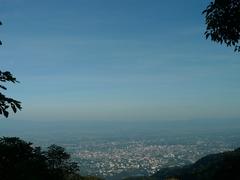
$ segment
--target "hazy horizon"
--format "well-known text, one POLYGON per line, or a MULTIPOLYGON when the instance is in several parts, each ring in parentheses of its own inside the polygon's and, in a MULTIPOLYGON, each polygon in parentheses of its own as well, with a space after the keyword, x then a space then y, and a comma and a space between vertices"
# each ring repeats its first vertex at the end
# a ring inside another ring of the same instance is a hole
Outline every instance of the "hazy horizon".
POLYGON ((149 132, 161 135, 162 132, 179 132, 179 134, 184 134, 188 132, 195 133, 203 133, 225 132, 229 132, 233 131, 234 133, 240 131, 240 124, 239 119, 217 120, 201 119, 203 120, 179 120, 171 121, 167 120, 163 121, 150 120, 140 121, 83 121, 70 120, 60 121, 45 121, 45 124, 41 121, 15 120, 9 120, 1 121, 0 132, 0 136, 8 136, 5 134, 9 134, 11 136, 17 136, 13 133, 21 133, 30 136, 35 133, 46 134, 48 137, 53 131, 55 132, 68 134, 75 133, 76 137, 78 132, 89 133, 95 132, 97 133, 101 132, 109 133, 113 133, 117 136, 125 132, 142 133, 144 138, 144 133, 148 134, 149 132))

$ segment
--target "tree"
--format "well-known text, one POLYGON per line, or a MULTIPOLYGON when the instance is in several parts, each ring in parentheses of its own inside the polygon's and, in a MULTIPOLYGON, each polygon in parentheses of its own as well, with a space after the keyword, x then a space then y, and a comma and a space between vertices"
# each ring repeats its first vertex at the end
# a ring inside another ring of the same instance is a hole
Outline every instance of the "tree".
POLYGON ((207 26, 206 28, 205 35, 207 40, 210 37, 212 41, 216 42, 221 44, 224 43, 228 46, 232 46, 234 47, 234 51, 236 51, 240 52, 240 47, 239 43, 240 39, 240 0, 216 0, 213 2, 211 2, 203 12, 205 16, 205 22, 207 26))
POLYGON ((48 151, 46 153, 47 160, 50 171, 53 176, 52 180, 60 180, 65 178, 73 174, 76 174, 77 171, 79 171, 79 167, 78 167, 77 163, 70 161, 70 155, 64 151, 66 150, 62 147, 54 144, 48 147, 48 151))
POLYGON ((46 161, 46 159, 40 149, 41 148, 36 148, 32 147, 32 143, 26 142, 16 137, 2 137, 4 138, 0 138, 0 175, 1 179, 8 180, 33 180, 50 179, 49 176, 48 167, 46 161))
POLYGON ((78 174, 79 168, 75 162, 70 161, 70 155, 66 152, 64 148, 56 145, 51 145, 47 151, 42 151, 40 147, 35 147, 32 143, 24 141, 19 138, 15 137, 2 137, 0 140, 0 179, 9 180, 71 180, 82 180, 83 177, 78 174))
MULTIPOLYGON (((9 114, 8 108, 9 108, 10 106, 14 113, 18 112, 16 111, 22 109, 21 104, 21 102, 11 98, 7 97, 3 94, 0 91, 0 115, 4 115, 7 118, 9 114)), ((2 72, 4 71, 0 71, 0 82, 10 82, 14 83, 18 82, 14 76, 8 71, 2 72)), ((0 84, 0 89, 5 90, 7 90, 6 86, 4 86, 0 84)), ((0 20, 0 25, 2 25, 2 23, 0 20)), ((2 45, 2 43, 0 40, 0 45, 2 45)))

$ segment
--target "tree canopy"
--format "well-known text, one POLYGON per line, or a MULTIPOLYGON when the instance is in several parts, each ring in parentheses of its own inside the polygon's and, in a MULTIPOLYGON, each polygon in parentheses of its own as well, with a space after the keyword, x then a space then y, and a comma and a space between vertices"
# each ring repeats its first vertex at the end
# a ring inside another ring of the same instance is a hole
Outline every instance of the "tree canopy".
POLYGON ((8 180, 40 180, 44 179, 49 180, 62 180, 69 179, 68 176, 76 174, 78 170, 78 166, 74 163, 70 161, 70 155, 64 151, 66 150, 60 146, 54 145, 50 146, 47 151, 42 151, 40 147, 33 147, 32 143, 26 142, 16 137, 2 137, 0 140, 0 175, 1 179, 8 180))
POLYGON ((103 180, 97 177, 91 176, 83 176, 79 175, 79 168, 76 162, 72 161, 70 156, 63 147, 53 144, 43 151, 41 147, 35 146, 31 143, 23 140, 17 137, 0 137, 0 178, 6 180, 103 180))
MULTIPOLYGON (((12 98, 7 97, 3 94, 0 91, 0 115, 2 115, 6 117, 6 119, 9 115, 9 108, 10 106, 14 113, 18 112, 16 111, 22 109, 21 104, 21 102, 16 100, 12 98)), ((0 69, 0 82, 3 83, 9 82, 13 83, 17 83, 18 82, 14 76, 8 71, 1 71, 0 69)), ((0 89, 3 90, 7 90, 6 86, 0 84, 0 89)), ((0 20, 0 25, 2 25, 2 23, 0 20)), ((2 45, 2 43, 0 40, 0 45, 2 45)))
POLYGON ((203 12, 205 16, 205 22, 207 26, 206 28, 205 35, 207 39, 210 37, 212 41, 216 42, 221 44, 224 43, 228 46, 233 46, 235 51, 236 51, 240 52, 240 47, 239 43, 240 39, 240 0, 216 0, 213 2, 211 2, 203 12))

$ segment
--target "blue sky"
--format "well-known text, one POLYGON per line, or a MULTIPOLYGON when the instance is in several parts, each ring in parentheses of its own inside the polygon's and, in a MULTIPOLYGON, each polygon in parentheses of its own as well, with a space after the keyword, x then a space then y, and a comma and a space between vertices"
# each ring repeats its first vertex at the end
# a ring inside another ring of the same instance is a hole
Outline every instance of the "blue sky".
POLYGON ((240 112, 240 65, 239 54, 233 52, 233 50, 204 39, 204 18, 201 13, 209 2, 208 0, 197 1, 187 0, 183 1, 175 0, 170 1, 156 0, 43 0, 0 0, 0 15, 3 25, 0 29, 1 39, 4 44, 0 50, 1 70, 9 70, 16 75, 21 83, 14 86, 10 85, 7 94, 23 101, 23 109, 19 114, 11 115, 11 119, 20 119, 44 121, 57 120, 109 120, 113 121, 128 120, 158 120, 217 119, 240 118, 240 112))

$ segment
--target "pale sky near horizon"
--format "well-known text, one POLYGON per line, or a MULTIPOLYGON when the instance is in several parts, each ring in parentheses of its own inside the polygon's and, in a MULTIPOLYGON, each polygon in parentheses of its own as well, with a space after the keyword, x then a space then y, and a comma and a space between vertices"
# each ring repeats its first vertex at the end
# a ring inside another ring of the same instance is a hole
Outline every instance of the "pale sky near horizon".
POLYGON ((204 17, 201 13, 210 1, 208 0, 195 1, 191 0, 180 1, 175 0, 74 0, 0 0, 0 19, 4 23, 0 28, 0 38, 3 42, 0 52, 1 70, 10 70, 21 83, 14 85, 9 84, 7 94, 22 101, 23 109, 21 113, 11 114, 11 119, 39 120, 127 120, 164 120, 236 118, 240 118, 240 62, 239 53, 234 53, 233 49, 212 42, 204 39, 204 17))

